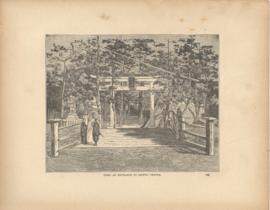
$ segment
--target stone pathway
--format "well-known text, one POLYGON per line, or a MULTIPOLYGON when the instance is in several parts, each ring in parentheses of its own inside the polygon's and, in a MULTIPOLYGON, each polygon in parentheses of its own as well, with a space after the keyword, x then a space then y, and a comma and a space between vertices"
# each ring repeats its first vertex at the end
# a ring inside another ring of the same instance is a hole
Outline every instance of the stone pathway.
MULTIPOLYGON (((178 143, 176 139, 173 136, 168 129, 159 129, 139 128, 118 128, 114 129, 102 129, 101 131, 103 135, 104 136, 101 136, 97 147, 141 147, 156 146, 177 145, 178 143)), ((75 147, 81 148, 88 147, 95 147, 93 143, 90 138, 89 143, 90 144, 84 145, 80 144, 75 147)))

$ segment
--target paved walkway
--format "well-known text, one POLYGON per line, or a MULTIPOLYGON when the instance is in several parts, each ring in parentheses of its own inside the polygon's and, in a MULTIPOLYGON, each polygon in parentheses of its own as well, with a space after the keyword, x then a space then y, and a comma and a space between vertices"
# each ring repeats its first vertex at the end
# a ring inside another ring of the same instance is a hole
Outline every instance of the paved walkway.
MULTIPOLYGON (((114 129, 102 129, 101 132, 104 136, 101 136, 99 141, 97 147, 140 147, 155 146, 176 145, 178 144, 177 140, 176 140, 168 129, 158 129, 138 128, 118 128, 114 129)), ((87 140, 90 141, 88 145, 82 145, 82 144, 75 146, 80 148, 85 147, 95 147, 91 139, 87 140)))

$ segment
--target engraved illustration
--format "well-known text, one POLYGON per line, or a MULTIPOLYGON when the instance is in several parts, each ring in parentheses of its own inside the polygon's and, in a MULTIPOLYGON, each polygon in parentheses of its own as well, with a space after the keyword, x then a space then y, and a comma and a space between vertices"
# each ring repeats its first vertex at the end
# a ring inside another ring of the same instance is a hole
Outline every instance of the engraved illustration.
POLYGON ((46 121, 46 172, 176 172, 187 171, 194 172, 201 171, 210 172, 219 170, 219 36, 215 34, 173 35, 46 35, 46 121))

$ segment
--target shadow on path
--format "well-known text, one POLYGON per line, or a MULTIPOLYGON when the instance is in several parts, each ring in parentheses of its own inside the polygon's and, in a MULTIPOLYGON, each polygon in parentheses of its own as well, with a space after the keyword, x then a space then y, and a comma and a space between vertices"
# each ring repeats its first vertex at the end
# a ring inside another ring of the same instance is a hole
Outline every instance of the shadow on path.
POLYGON ((116 128, 117 132, 122 133, 123 136, 132 137, 137 139, 141 139, 142 141, 147 138, 147 139, 151 139, 154 143, 161 145, 165 145, 169 147, 173 147, 176 151, 180 153, 195 154, 199 154, 204 155, 206 154, 203 148, 194 144, 187 142, 175 139, 175 138, 169 129, 161 128, 116 128))

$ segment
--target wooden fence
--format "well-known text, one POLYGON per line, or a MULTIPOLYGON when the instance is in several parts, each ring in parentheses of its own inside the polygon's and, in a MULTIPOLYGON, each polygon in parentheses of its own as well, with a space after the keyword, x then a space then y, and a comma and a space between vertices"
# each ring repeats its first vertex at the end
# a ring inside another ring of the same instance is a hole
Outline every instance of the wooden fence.
POLYGON ((59 127, 60 129, 63 128, 72 126, 80 124, 82 121, 82 119, 76 119, 72 120, 65 119, 61 120, 59 122, 59 127))
POLYGON ((81 119, 77 120, 70 120, 72 121, 66 120, 55 119, 47 121, 50 125, 50 129, 49 142, 50 146, 51 156, 56 157, 59 155, 59 151, 63 149, 76 144, 80 142, 80 124, 82 121, 81 119))
POLYGON ((177 140, 182 141, 184 141, 187 137, 187 135, 195 137, 205 141, 205 150, 208 155, 214 155, 214 146, 215 148, 214 141, 214 127, 215 121, 216 119, 212 117, 208 117, 204 118, 206 119, 205 125, 193 124, 187 123, 185 119, 182 114, 175 114, 173 111, 169 112, 168 121, 167 125, 175 136, 177 140))

